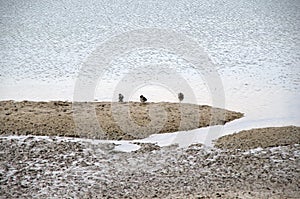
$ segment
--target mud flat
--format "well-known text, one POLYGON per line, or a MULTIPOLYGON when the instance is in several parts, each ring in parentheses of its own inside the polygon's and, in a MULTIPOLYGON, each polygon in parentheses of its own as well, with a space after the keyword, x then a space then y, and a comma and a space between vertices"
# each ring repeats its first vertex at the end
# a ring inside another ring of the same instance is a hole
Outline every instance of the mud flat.
POLYGON ((289 144, 284 146, 260 148, 249 150, 208 148, 200 144, 195 144, 185 148, 179 148, 175 145, 160 147, 153 144, 142 144, 139 150, 128 153, 120 152, 115 150, 115 144, 109 143, 99 143, 85 139, 72 138, 72 141, 62 137, 19 136, 0 136, 0 194, 2 198, 127 198, 254 198, 299 198, 300 192, 300 172, 299 168, 300 162, 300 144, 289 144))
POLYGON ((262 148, 271 147, 282 146, 294 144, 300 144, 300 127, 292 126, 286 126, 284 127, 276 127, 262 128, 247 130, 242 131, 234 134, 228 135, 221 137, 215 142, 215 146, 219 148, 228 149, 240 149, 244 150, 253 149, 260 147, 262 148))
POLYGON ((159 103, 149 103, 143 104, 136 102, 122 103, 100 102, 92 102, 88 103, 82 102, 73 103, 60 101, 44 102, 22 101, 23 102, 7 101, 0 101, 0 135, 36 135, 61 136, 91 138, 118 140, 129 140, 148 137, 150 134, 173 132, 180 130, 189 130, 212 125, 223 124, 242 117, 242 113, 207 106, 163 102, 159 103), (102 133, 99 129, 99 123, 102 130, 102 133))

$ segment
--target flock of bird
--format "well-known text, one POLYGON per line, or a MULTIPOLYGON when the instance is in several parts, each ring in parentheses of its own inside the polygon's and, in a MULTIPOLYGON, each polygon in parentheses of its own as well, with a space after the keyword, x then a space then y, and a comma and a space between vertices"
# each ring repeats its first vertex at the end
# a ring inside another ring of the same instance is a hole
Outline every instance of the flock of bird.
MULTIPOLYGON (((140 102, 143 104, 147 102, 147 98, 142 95, 140 97, 140 102)), ((178 93, 178 98, 180 102, 184 99, 184 97, 183 93, 179 92, 181 93, 178 93)), ((124 98, 124 97, 120 92, 119 94, 119 102, 123 102, 124 98)))

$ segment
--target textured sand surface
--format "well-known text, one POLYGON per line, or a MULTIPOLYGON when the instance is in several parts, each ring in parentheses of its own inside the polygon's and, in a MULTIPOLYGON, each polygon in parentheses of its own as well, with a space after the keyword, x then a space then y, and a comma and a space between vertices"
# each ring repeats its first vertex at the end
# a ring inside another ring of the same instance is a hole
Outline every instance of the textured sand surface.
POLYGON ((238 150, 224 150, 206 147, 198 144, 185 148, 179 148, 175 145, 161 148, 152 144, 142 144, 142 148, 137 151, 129 153, 118 152, 114 150, 115 144, 90 142, 81 140, 67 140, 63 138, 29 137, 0 137, 0 198, 85 198, 254 198, 297 198, 300 193, 300 172, 299 168, 300 162, 300 144, 277 147, 270 147, 248 151, 238 150))
MULTIPOLYGON (((74 128, 72 121, 72 104, 68 102, 17 102, 7 101, 1 103, 1 128, 2 134, 0 138, 0 198, 136 198, 259 198, 297 198, 300 194, 300 146, 299 137, 300 127, 293 126, 255 129, 249 130, 219 138, 216 142, 216 148, 207 147, 200 144, 194 144, 186 148, 179 148, 175 145, 160 147, 152 143, 134 143, 141 146, 139 150, 128 153, 115 151, 116 144, 106 143, 91 139, 54 137, 56 129, 67 132, 71 136, 79 136, 71 133, 74 128), (51 136, 6 136, 3 134, 27 134, 26 132, 51 136)), ((135 122, 145 126, 148 115, 147 105, 142 105, 138 103, 126 104, 114 104, 118 111, 128 105, 131 113, 131 118, 135 117, 135 122)), ((111 104, 100 102, 87 105, 96 108, 97 118, 106 118, 107 125, 115 126, 109 116, 111 104)), ((160 103, 167 111, 168 121, 172 121, 169 125, 176 125, 178 120, 178 104, 160 103)), ((197 106, 197 110, 203 114, 198 125, 209 125, 210 121, 205 119, 209 114, 211 107, 205 106, 197 106)), ((223 123, 242 116, 241 113, 226 111, 226 116, 223 122, 219 117, 212 120, 223 123)), ((120 132, 115 133, 111 132, 107 136, 117 138, 120 132)), ((190 106, 196 106, 183 104, 188 111, 190 106)), ((167 122, 163 128, 170 129, 167 122)), ((86 103, 78 105, 85 107, 86 103)))
POLYGON ((8 101, 0 101, 0 134, 5 135, 52 135, 78 137, 108 139, 114 140, 144 138, 155 133, 159 133, 174 132, 180 130, 188 130, 211 125, 222 124, 243 117, 242 113, 235 112, 222 109, 213 108, 209 106, 204 106, 188 104, 170 103, 152 103, 142 104, 137 102, 123 103, 100 102, 84 103, 75 103, 58 101, 48 102, 40 102, 24 101, 20 102, 8 101), (103 134, 99 129, 98 124, 103 130, 103 134), (94 119, 91 124, 88 122, 94 119))
POLYGON ((300 144, 300 127, 292 126, 287 126, 285 127, 277 127, 261 128, 242 131, 234 134, 221 137, 215 142, 215 146, 220 148, 227 149, 244 149, 244 150, 257 148, 260 147, 264 148, 269 147, 281 146, 293 144, 300 144))

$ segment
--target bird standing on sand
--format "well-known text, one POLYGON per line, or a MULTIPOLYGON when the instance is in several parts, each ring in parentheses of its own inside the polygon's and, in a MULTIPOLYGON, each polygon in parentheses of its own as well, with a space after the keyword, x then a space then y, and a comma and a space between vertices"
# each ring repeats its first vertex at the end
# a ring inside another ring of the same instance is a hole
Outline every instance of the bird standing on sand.
POLYGON ((120 93, 119 94, 119 102, 123 102, 123 100, 124 96, 120 93))
POLYGON ((140 99, 141 103, 145 103, 147 100, 147 98, 146 98, 142 95, 141 94, 140 99))
POLYGON ((184 98, 184 97, 183 93, 179 92, 181 93, 178 93, 178 98, 180 101, 181 102, 184 98))

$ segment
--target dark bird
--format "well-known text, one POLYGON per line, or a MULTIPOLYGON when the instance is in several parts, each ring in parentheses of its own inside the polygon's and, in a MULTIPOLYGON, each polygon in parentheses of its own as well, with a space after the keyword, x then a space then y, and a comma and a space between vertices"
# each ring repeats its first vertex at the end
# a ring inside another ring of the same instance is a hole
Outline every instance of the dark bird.
POLYGON ((123 99, 124 97, 120 92, 119 97, 119 102, 123 102, 123 99))
POLYGON ((181 102, 184 98, 184 97, 183 93, 179 92, 181 93, 178 93, 178 98, 180 101, 181 102))
POLYGON ((146 98, 142 95, 141 94, 140 99, 141 103, 145 103, 147 100, 147 98, 146 98))

